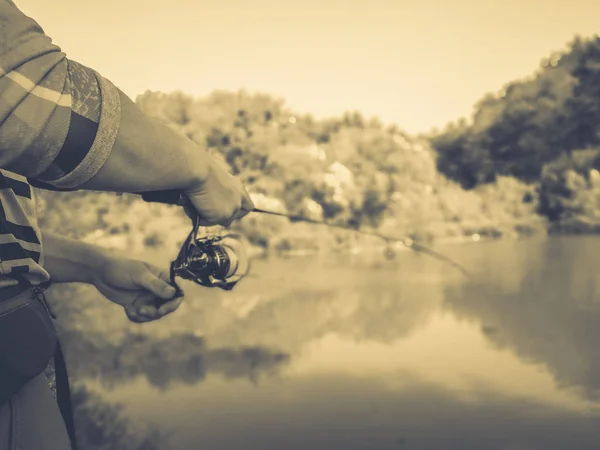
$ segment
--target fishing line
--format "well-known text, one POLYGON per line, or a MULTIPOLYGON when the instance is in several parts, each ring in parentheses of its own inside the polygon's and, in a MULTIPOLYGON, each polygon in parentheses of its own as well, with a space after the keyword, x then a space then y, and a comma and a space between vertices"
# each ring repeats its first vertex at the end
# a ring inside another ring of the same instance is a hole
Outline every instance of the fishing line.
POLYGON ((373 236, 384 240, 387 244, 394 243, 401 243, 406 247, 418 252, 426 254, 438 260, 449 264, 461 271, 465 275, 470 276, 471 274, 461 265, 452 259, 444 255, 418 243, 411 239, 407 238, 399 238, 391 237, 375 231, 367 231, 353 228, 339 224, 334 224, 319 220, 312 219, 301 215, 295 215, 272 211, 258 208, 254 208, 251 212, 277 216, 286 218, 291 221, 299 221, 312 224, 341 229, 365 235, 373 236))

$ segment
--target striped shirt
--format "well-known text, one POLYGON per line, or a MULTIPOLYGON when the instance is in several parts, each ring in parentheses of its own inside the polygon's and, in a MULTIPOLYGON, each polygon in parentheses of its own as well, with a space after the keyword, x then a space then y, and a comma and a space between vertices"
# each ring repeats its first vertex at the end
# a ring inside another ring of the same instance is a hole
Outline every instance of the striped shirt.
POLYGON ((118 90, 115 86, 92 69, 68 59, 59 47, 55 45, 36 22, 22 13, 11 0, 0 0, 0 288, 16 283, 15 274, 22 275, 34 284, 47 281, 50 275, 43 267, 43 255, 41 237, 35 212, 35 195, 33 186, 51 189, 75 189, 93 177, 105 163, 115 142, 120 120, 120 106, 118 90))

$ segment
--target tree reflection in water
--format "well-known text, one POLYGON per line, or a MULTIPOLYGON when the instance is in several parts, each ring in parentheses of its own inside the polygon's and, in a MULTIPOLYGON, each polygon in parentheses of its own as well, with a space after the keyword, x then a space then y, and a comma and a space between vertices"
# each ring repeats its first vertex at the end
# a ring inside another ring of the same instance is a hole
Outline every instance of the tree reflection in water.
POLYGON ((508 349, 525 362, 543 365, 554 377, 558 386, 579 391, 587 400, 597 401, 600 397, 600 355, 597 350, 600 339, 600 279, 597 274, 596 263, 600 248, 600 240, 592 238, 554 238, 546 242, 528 244, 525 250, 520 246, 495 246, 487 260, 512 263, 503 265, 502 271, 516 283, 509 286, 495 279, 491 274, 458 286, 451 286, 446 291, 446 304, 455 315, 479 322, 486 337, 495 347, 508 349), (521 259, 525 264, 512 264, 521 259))
POLYGON ((76 384, 72 393, 77 432, 78 446, 80 450, 169 450, 173 448, 169 442, 170 434, 163 428, 149 427, 139 428, 136 423, 125 417, 119 405, 112 405, 102 401, 99 395, 93 393, 82 385, 76 384))
MULTIPOLYGON (((143 376, 154 386, 165 391, 176 383, 194 384, 204 379, 207 374, 215 373, 227 378, 244 378, 256 383, 262 373, 272 373, 289 360, 288 355, 259 347, 235 348, 208 348, 204 339, 190 334, 180 334, 164 339, 154 339, 148 336, 132 334, 117 344, 108 342, 100 333, 86 333, 63 329, 60 334, 63 341, 72 382, 73 398, 77 432, 81 450, 169 450, 169 432, 162 427, 149 427, 142 430, 132 421, 125 418, 120 405, 113 405, 103 402, 100 396, 90 391, 81 381, 92 378, 96 379, 107 389, 143 376)), ((51 381, 54 376, 50 370, 51 381)))
POLYGON ((209 348, 204 338, 188 334, 180 334, 162 339, 154 339, 146 335, 132 334, 117 344, 110 343, 97 334, 80 335, 80 333, 64 331, 61 336, 65 342, 70 374, 76 379, 96 378, 106 389, 129 381, 138 377, 144 377, 156 388, 166 390, 175 383, 194 384, 204 379, 208 373, 215 373, 227 378, 245 378, 255 383, 262 374, 273 373, 289 360, 289 355, 259 347, 223 348, 209 348))

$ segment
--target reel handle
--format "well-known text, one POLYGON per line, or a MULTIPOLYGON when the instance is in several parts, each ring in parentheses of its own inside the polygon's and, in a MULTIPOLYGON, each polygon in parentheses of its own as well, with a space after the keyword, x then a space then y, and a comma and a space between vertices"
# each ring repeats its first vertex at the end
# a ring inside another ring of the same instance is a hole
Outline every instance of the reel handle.
POLYGON ((161 191, 153 191, 142 193, 142 199, 147 202, 151 202, 168 204, 184 206, 187 204, 187 199, 180 191, 176 190, 165 190, 161 191))
POLYGON ((198 213, 192 205, 189 200, 181 191, 175 190, 163 190, 161 191, 150 191, 141 193, 142 200, 149 203, 159 203, 175 205, 183 207, 186 213, 192 220, 194 224, 194 230, 199 223, 200 217, 198 213))

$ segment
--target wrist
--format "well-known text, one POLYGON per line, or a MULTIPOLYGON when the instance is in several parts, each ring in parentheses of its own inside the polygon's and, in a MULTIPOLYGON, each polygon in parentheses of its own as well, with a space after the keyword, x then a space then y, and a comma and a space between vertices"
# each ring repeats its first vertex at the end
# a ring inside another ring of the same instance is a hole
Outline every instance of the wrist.
POLYGON ((89 262, 84 269, 82 277, 84 278, 84 282, 96 286, 106 270, 117 257, 117 256, 105 249, 97 246, 90 246, 90 258, 89 262))
POLYGON ((69 262, 78 265, 77 277, 79 282, 90 284, 95 286, 102 277, 102 275, 105 270, 115 258, 108 250, 96 245, 81 243, 76 252, 70 254, 69 262))

